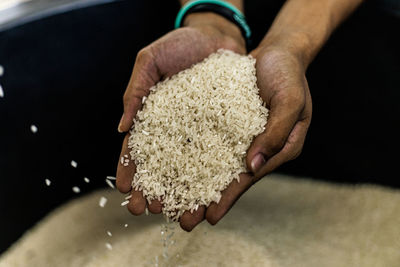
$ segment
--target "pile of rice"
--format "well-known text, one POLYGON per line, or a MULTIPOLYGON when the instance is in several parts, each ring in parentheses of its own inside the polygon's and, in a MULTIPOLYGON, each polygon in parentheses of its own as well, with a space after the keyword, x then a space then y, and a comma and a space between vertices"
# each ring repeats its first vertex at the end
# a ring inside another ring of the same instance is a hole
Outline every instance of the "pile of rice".
POLYGON ((246 171, 245 156, 253 138, 262 132, 267 121, 268 111, 259 95, 256 80, 255 59, 249 56, 243 56, 227 50, 219 50, 201 62, 159 83, 150 89, 150 93, 134 122, 128 144, 131 157, 137 167, 132 184, 134 190, 141 190, 149 203, 156 199, 162 201, 163 213, 169 218, 175 221, 186 211, 192 212, 202 205, 208 206, 213 201, 218 203, 221 197, 221 192, 235 179, 239 179, 239 174, 246 171))

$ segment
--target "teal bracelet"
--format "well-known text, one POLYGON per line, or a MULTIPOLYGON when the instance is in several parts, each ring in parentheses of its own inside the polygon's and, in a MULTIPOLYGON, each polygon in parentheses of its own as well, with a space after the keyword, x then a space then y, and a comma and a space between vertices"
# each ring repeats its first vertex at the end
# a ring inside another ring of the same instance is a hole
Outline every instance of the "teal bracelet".
POLYGON ((182 25, 184 19, 188 14, 196 12, 202 12, 206 11, 213 12, 219 14, 223 16, 227 19, 231 21, 239 27, 246 41, 247 48, 250 45, 251 31, 242 12, 233 5, 227 2, 219 0, 192 0, 185 4, 179 11, 175 21, 175 28, 180 28, 182 25))

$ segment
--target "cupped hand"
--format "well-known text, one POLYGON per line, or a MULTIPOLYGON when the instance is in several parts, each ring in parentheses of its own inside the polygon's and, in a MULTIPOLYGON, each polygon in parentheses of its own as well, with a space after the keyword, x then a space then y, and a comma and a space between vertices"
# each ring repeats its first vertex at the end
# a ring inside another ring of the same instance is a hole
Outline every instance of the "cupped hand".
MULTIPOLYGON (((138 110, 142 109, 142 99, 149 94, 150 88, 158 82, 179 72, 202 60, 222 47, 242 54, 246 53, 244 41, 238 28, 234 25, 220 16, 210 13, 203 13, 201 14, 191 14, 185 20, 186 27, 175 30, 167 34, 141 50, 137 55, 130 81, 123 97, 124 112, 117 130, 121 132, 128 132, 132 126, 134 118, 138 110)), ((163 210, 160 201, 153 201, 149 205, 141 192, 133 190, 131 186, 132 181, 136 168, 132 161, 126 167, 123 161, 118 160, 117 175, 117 179, 116 184, 119 191, 123 193, 131 193, 131 197, 127 206, 130 212, 135 215, 141 215, 147 206, 151 213, 159 213, 163 210)), ((200 207, 197 212, 192 213, 186 212, 180 219, 181 226, 186 230, 190 230, 201 221, 202 221, 207 207, 200 207)), ((120 157, 124 158, 125 155, 129 155, 128 143, 129 133, 127 133, 124 139, 120 157)))
POLYGON ((269 116, 265 131, 255 138, 247 153, 247 165, 254 175, 255 182, 272 171, 285 162, 292 160, 299 156, 302 150, 312 115, 312 104, 311 95, 305 75, 305 67, 300 57, 288 51, 271 46, 272 47, 259 48, 251 52, 251 55, 257 59, 256 64, 258 84, 260 91, 260 95, 266 104, 269 111, 269 116))
POLYGON ((220 203, 214 203, 194 216, 189 213, 184 214, 181 221, 182 228, 190 231, 205 217, 210 224, 216 224, 229 210, 244 192, 248 190, 253 184, 285 162, 295 159, 301 152, 311 120, 312 108, 311 96, 305 76, 305 68, 301 60, 291 52, 272 47, 260 47, 250 53, 256 60, 257 81, 260 91, 260 95, 269 109, 269 116, 265 131, 255 138, 247 152, 247 165, 249 173, 240 175, 240 183, 235 180, 223 191, 220 203))

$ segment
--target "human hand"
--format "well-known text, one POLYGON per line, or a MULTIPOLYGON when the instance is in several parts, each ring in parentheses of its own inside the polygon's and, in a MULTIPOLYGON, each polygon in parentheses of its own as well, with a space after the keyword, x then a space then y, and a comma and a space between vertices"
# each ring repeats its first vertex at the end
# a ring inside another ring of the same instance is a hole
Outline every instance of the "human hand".
MULTIPOLYGON (((142 98, 150 93, 149 89, 158 82, 163 79, 179 72, 202 60, 214 52, 221 48, 229 49, 238 53, 244 54, 246 52, 245 47, 245 43, 239 29, 233 24, 224 18, 212 13, 192 13, 185 20, 185 27, 173 31, 164 36, 143 49, 138 53, 130 81, 123 98, 124 106, 124 112, 118 130, 121 132, 127 132, 132 126, 134 118, 138 110, 142 109, 142 98)), ((131 192, 132 196, 127 206, 129 211, 134 215, 138 215, 142 214, 147 206, 150 212, 155 213, 161 213, 162 204, 158 201, 152 201, 150 205, 147 202, 142 193, 131 188, 132 179, 136 170, 132 161, 128 166, 124 166, 119 160, 117 171, 117 178, 116 185, 120 192, 125 193, 131 192)), ((194 227, 193 222, 198 222, 197 218, 204 217, 205 207, 200 207, 198 211, 191 214, 187 212, 181 218, 180 223, 184 229, 189 230, 189 225, 194 227)), ((129 134, 128 132, 123 142, 122 149, 120 157, 129 154, 128 144, 129 134)))
POLYGON ((265 131, 256 137, 248 150, 246 159, 248 168, 251 173, 241 174, 239 183, 235 179, 223 192, 219 203, 212 203, 207 209, 194 214, 186 214, 182 216, 181 226, 189 231, 205 218, 211 224, 216 224, 229 210, 240 196, 256 182, 282 164, 297 157, 301 152, 308 128, 311 121, 312 105, 310 93, 305 75, 305 67, 301 58, 294 53, 273 45, 259 47, 250 53, 256 60, 256 65, 258 86, 260 90, 260 95, 269 109, 269 117, 265 131))
POLYGON ((300 155, 311 120, 312 114, 312 103, 311 96, 305 74, 306 67, 301 57, 292 52, 273 45, 267 45, 258 48, 251 52, 251 55, 257 59, 256 64, 258 84, 260 91, 260 95, 266 104, 269 111, 269 116, 265 131, 255 138, 247 153, 247 165, 254 175, 255 182, 284 163, 294 159, 300 155))
POLYGON ((269 118, 264 132, 255 138, 247 152, 246 163, 251 174, 241 174, 240 183, 233 181, 223 193, 219 204, 213 203, 207 208, 206 219, 212 224, 217 223, 227 212, 241 195, 256 182, 282 164, 297 157, 301 152, 312 116, 312 103, 307 81, 305 75, 306 69, 336 27, 364 1, 360 0, 295 0, 286 1, 259 47, 250 53, 257 60, 256 64, 258 84, 260 95, 269 109, 269 118))

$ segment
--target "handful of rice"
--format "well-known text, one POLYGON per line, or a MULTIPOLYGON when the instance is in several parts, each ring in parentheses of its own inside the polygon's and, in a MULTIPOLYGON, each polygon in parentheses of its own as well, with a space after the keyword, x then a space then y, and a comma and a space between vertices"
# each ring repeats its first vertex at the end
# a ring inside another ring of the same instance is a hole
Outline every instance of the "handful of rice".
POLYGON ((163 213, 169 218, 175 221, 186 211, 192 212, 202 205, 209 206, 211 202, 219 202, 223 190, 235 179, 239 180, 239 174, 246 171, 246 152, 255 136, 263 132, 267 121, 268 111, 263 105, 256 82, 255 59, 250 56, 243 56, 227 50, 219 50, 201 62, 157 84, 151 88, 142 110, 137 113, 128 143, 131 157, 137 167, 132 184, 134 190, 142 190, 144 197, 150 202, 156 199, 162 201, 163 213))

